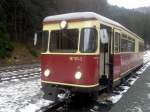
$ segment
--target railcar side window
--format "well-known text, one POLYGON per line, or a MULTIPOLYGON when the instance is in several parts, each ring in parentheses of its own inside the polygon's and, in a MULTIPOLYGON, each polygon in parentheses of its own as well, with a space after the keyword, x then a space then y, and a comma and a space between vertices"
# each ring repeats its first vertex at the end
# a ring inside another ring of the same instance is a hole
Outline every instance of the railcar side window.
POLYGON ((129 37, 128 38, 125 34, 121 35, 124 37, 122 38, 121 39, 121 52, 135 52, 135 40, 133 38, 129 37))
POLYGON ((77 51, 78 43, 78 37, 79 33, 78 29, 65 29, 63 30, 55 30, 51 31, 50 38, 50 51, 52 52, 69 53, 73 53, 77 51))
POLYGON ((42 34, 42 50, 46 52, 48 48, 48 42, 49 32, 48 31, 44 31, 42 34))
POLYGON ((115 41, 114 39, 115 43, 114 41, 115 45, 114 43, 114 49, 115 53, 118 53, 119 51, 119 47, 120 35, 118 32, 115 32, 115 41))
POLYGON ((127 52, 127 40, 123 39, 121 39, 121 52, 127 52))
POLYGON ((93 28, 85 28, 81 30, 80 45, 80 51, 84 53, 94 53, 97 49, 97 41, 98 37, 97 30, 93 28))
POLYGON ((121 38, 121 52, 127 52, 127 39, 126 41, 127 37, 124 33, 122 36, 124 38, 121 38))
POLYGON ((139 46, 139 51, 142 52, 144 51, 144 43, 141 43, 140 41, 139 46))
POLYGON ((128 48, 127 46, 128 50, 127 48, 128 52, 134 52, 135 50, 135 43, 131 41, 128 41, 128 48))
POLYGON ((132 37, 128 37, 128 50, 127 48, 128 52, 135 52, 135 41, 132 37))
POLYGON ((48 48, 48 43, 49 31, 39 31, 41 32, 37 32, 36 45, 36 47, 40 50, 42 51, 40 52, 46 52, 48 48))

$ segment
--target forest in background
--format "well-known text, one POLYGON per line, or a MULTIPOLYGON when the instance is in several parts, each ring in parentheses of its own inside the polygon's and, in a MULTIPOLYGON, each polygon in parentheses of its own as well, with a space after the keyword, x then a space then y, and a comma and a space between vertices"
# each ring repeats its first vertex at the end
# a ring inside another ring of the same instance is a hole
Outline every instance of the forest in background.
POLYGON ((11 51, 12 51, 15 46, 15 43, 18 42, 25 44, 25 45, 32 44, 33 40, 34 32, 41 30, 42 26, 42 21, 44 17, 57 14, 73 12, 90 11, 95 12, 114 20, 120 23, 143 38, 145 40, 146 44, 150 44, 150 37, 149 39, 150 31, 150 15, 149 8, 142 8, 129 10, 124 8, 120 8, 116 6, 112 6, 108 4, 106 0, 10 0, 1 0, 0 3, 0 15, 1 13, 0 20, 0 58, 4 58, 7 54, 9 56, 11 51))

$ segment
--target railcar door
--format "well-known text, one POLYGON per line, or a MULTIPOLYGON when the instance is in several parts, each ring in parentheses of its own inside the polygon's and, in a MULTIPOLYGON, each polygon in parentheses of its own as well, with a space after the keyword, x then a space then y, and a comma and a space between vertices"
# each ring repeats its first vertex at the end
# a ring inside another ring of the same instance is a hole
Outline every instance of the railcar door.
POLYGON ((100 28, 100 84, 103 85, 109 85, 112 73, 112 69, 110 68, 112 68, 111 55, 111 49, 112 29, 111 27, 105 25, 101 25, 100 28), (107 36, 107 42, 103 41, 103 38, 106 38, 107 36))
POLYGON ((114 29, 114 42, 113 47, 114 51, 113 62, 114 66, 113 67, 113 73, 114 71, 113 76, 114 82, 118 82, 120 78, 121 63, 121 59, 120 48, 120 42, 121 34, 121 30, 118 29, 114 29))

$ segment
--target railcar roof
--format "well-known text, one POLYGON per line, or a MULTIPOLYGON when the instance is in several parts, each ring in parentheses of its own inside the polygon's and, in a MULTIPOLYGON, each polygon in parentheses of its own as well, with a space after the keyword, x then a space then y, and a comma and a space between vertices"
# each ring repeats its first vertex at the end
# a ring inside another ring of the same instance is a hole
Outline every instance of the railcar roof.
POLYGON ((118 26, 123 26, 121 24, 105 17, 93 12, 76 12, 74 13, 61 14, 59 15, 49 16, 45 18, 44 18, 43 22, 58 21, 64 20, 79 19, 89 19, 94 18, 98 20, 104 21, 118 26))
POLYGON ((51 22, 55 21, 68 20, 83 19, 94 19, 92 18, 108 23, 114 25, 118 27, 120 27, 136 36, 137 37, 141 39, 141 38, 134 33, 129 30, 119 23, 110 19, 107 18, 103 16, 93 12, 76 12, 74 13, 61 14, 59 15, 48 16, 44 18, 43 22, 51 22))

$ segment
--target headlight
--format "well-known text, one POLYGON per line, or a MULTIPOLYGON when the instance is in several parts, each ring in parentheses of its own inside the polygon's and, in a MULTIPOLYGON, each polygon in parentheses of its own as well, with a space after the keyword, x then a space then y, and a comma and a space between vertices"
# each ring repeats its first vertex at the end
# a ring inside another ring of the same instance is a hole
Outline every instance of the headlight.
POLYGON ((63 29, 67 27, 67 21, 63 20, 62 22, 61 20, 60 27, 63 29))
POLYGON ((78 71, 78 72, 75 73, 75 79, 79 80, 80 78, 81 80, 82 74, 82 73, 78 71))
POLYGON ((48 69, 47 68, 44 72, 44 76, 47 77, 50 75, 50 70, 48 69))

